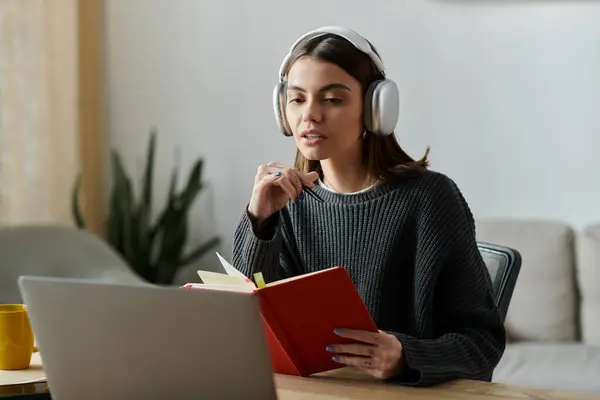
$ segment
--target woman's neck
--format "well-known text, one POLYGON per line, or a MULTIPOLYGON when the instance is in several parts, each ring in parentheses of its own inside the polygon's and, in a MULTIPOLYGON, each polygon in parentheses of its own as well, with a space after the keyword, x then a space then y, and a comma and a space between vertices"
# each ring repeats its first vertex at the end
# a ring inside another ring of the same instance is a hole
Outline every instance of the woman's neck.
POLYGON ((352 193, 360 191, 369 187, 376 182, 376 178, 370 175, 367 169, 360 160, 350 160, 344 161, 329 159, 320 161, 322 171, 324 176, 323 182, 332 190, 339 193, 352 193))

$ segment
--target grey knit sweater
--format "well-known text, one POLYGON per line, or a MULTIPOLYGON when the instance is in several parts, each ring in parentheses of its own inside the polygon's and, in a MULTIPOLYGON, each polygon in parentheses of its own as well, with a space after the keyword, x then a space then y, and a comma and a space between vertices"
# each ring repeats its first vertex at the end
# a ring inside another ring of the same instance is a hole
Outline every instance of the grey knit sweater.
POLYGON ((402 343, 408 371, 393 379, 407 385, 430 385, 458 378, 489 380, 505 349, 505 332, 491 295, 491 284, 487 270, 476 245, 474 222, 471 212, 461 193, 452 180, 440 173, 427 171, 421 177, 408 179, 400 183, 382 183, 365 192, 347 195, 334 193, 318 186, 312 189, 325 200, 323 204, 304 194, 258 227, 246 209, 234 232, 233 264, 248 277, 261 270, 266 282, 336 266, 346 268, 379 329, 394 334, 402 343))

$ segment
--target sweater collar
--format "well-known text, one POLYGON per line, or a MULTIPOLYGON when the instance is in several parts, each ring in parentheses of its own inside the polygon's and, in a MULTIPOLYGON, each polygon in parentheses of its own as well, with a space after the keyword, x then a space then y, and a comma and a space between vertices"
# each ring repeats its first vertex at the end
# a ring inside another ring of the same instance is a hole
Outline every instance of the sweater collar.
POLYGON ((353 193, 336 193, 318 183, 312 190, 322 198, 326 203, 347 204, 356 204, 375 199, 384 195, 392 191, 395 187, 395 186, 380 180, 374 185, 369 188, 353 193))

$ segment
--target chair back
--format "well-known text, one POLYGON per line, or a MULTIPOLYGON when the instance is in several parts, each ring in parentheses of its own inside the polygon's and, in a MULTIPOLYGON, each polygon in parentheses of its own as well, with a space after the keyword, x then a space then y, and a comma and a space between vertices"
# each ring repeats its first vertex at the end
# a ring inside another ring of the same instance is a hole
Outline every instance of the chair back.
POLYGON ((129 266, 120 255, 101 238, 88 232, 74 228, 54 226, 15 226, 0 228, 0 303, 22 303, 22 299, 17 283, 18 277, 22 275, 32 275, 48 277, 60 277, 104 280, 128 283, 140 283, 144 282, 129 266))
POLYGON ((521 266, 521 256, 518 250, 505 246, 484 242, 478 242, 478 247, 490 275, 492 281, 494 298, 496 304, 500 312, 503 323, 504 322, 512 297, 521 266))

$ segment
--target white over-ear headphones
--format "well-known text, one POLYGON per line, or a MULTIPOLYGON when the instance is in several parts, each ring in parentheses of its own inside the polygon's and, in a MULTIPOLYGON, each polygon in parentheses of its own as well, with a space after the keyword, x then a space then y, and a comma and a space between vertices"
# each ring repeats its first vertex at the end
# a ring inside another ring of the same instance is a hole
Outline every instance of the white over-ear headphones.
MULTIPOLYGON (((380 136, 387 136, 393 132, 399 119, 399 93, 397 85, 393 80, 385 78, 372 83, 367 90, 364 101, 364 119, 366 130, 380 136)), ((286 71, 293 51, 300 42, 306 39, 310 39, 330 33, 337 35, 349 41, 359 50, 369 56, 379 71, 385 76, 385 68, 383 62, 372 49, 368 41, 358 33, 346 28, 335 26, 327 26, 307 33, 297 39, 284 59, 279 72, 279 82, 274 89, 273 96, 275 116, 279 128, 285 136, 292 136, 285 114, 286 98, 286 71)))

